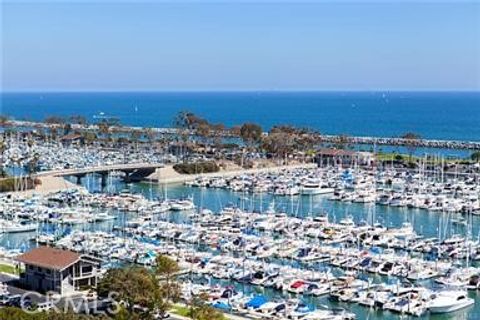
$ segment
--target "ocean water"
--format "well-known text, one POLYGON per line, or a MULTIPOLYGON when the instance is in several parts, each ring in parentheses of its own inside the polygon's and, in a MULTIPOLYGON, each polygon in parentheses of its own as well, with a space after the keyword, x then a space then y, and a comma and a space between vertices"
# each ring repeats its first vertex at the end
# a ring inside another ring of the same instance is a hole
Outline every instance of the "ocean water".
POLYGON ((250 121, 259 123, 265 130, 277 124, 289 124, 314 128, 325 134, 343 134, 367 136, 399 136, 408 131, 416 132, 425 138, 480 141, 480 92, 294 92, 155 92, 97 93, 1 93, 0 113, 19 119, 41 120, 50 115, 64 115, 80 114, 93 121, 93 115, 103 112, 108 115, 120 117, 122 124, 152 127, 171 127, 175 114, 182 110, 189 110, 215 123, 223 123, 230 126, 250 121))

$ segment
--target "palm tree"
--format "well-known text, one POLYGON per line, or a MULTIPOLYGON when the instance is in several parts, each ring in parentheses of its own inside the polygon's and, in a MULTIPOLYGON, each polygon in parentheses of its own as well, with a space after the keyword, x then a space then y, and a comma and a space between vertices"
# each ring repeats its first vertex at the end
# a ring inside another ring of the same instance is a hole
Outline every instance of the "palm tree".
POLYGON ((336 140, 336 147, 339 149, 346 149, 350 148, 351 137, 346 134, 342 134, 338 136, 336 140))
POLYGON ((144 132, 144 136, 145 136, 149 144, 150 144, 154 141, 156 134, 156 132, 151 128, 146 128, 144 132))
POLYGON ((2 140, 0 140, 0 176, 4 177, 5 176, 4 167, 4 153, 7 148, 7 146, 5 141, 2 137, 2 140))
POLYGON ((478 151, 473 153, 472 153, 470 157, 472 161, 476 162, 480 162, 480 151, 478 151))
POLYGON ((61 117, 57 116, 47 116, 44 120, 45 123, 51 125, 63 125, 65 123, 65 119, 61 117))
POLYGON ((173 123, 176 130, 175 138, 181 149, 180 152, 183 161, 185 162, 184 148, 186 143, 188 139, 188 117, 187 112, 183 111, 182 111, 178 113, 174 119, 173 123))
POLYGON ((138 143, 141 136, 142 135, 140 131, 133 129, 130 134, 131 140, 133 143, 134 141, 135 149, 138 153, 138 143))
POLYGON ((73 115, 69 117, 69 122, 73 124, 77 124, 83 126, 87 125, 87 120, 84 116, 80 115, 73 115))
POLYGON ((103 134, 108 140, 110 133, 110 126, 108 122, 107 121, 103 121, 99 123, 98 124, 98 129, 101 134, 103 134))
POLYGON ((30 160, 27 165, 27 170, 30 177, 36 170, 38 166, 38 164, 40 157, 38 153, 35 153, 30 160))

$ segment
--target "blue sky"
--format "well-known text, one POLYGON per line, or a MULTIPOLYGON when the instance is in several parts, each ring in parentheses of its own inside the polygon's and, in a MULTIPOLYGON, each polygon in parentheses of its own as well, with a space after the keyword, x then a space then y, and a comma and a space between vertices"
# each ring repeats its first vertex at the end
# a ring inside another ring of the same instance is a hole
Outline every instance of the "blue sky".
POLYGON ((107 1, 70 4, 60 1, 33 3, 8 2, 2 5, 2 91, 151 90, 442 90, 480 90, 480 2, 393 2, 315 2, 301 3, 282 1, 212 3, 190 2, 146 2, 140 3, 107 1))

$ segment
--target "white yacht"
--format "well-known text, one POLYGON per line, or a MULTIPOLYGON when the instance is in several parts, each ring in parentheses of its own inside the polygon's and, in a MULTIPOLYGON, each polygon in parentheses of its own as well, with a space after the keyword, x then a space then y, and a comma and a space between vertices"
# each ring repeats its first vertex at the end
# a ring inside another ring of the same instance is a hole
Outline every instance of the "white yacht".
POLYGON ((433 296, 433 297, 429 304, 429 309, 431 313, 447 313, 462 309, 474 304, 474 299, 468 297, 466 292, 462 291, 442 291, 433 296))
POLYGON ((115 216, 111 215, 107 212, 98 212, 100 213, 95 213, 92 218, 89 219, 90 222, 98 222, 114 220, 117 218, 115 216))
POLYGON ((171 203, 171 210, 176 211, 182 211, 191 210, 195 208, 195 206, 192 200, 188 199, 178 199, 180 200, 176 200, 171 203))
POLYGON ((35 231, 37 228, 39 226, 35 223, 23 224, 19 222, 15 221, 7 220, 0 220, 0 233, 15 233, 26 232, 35 231))
POLYGON ((316 195, 323 194, 334 193, 335 189, 324 185, 322 185, 318 179, 308 179, 302 186, 301 190, 301 194, 304 195, 316 195))

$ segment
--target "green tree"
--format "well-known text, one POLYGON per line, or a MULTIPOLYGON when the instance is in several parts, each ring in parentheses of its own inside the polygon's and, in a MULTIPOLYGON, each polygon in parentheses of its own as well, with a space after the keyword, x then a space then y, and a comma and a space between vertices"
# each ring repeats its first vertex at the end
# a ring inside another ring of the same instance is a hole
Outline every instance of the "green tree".
POLYGON ((287 132, 277 129, 273 130, 273 128, 268 135, 262 141, 262 148, 266 151, 280 158, 285 158, 288 154, 294 150, 295 144, 293 135, 287 132))
POLYGON ((245 123, 241 126, 240 131, 240 136, 244 142, 248 147, 252 147, 259 143, 261 141, 262 135, 262 129, 260 125, 253 123, 245 123))
POLYGON ((87 125, 87 121, 85 117, 81 115, 72 115, 71 117, 70 115, 69 121, 70 123, 75 124, 81 125, 83 126, 87 125))
POLYGON ((65 123, 63 126, 63 134, 65 135, 69 134, 72 130, 72 125, 69 123, 65 123))
POLYGON ((98 139, 97 135, 93 132, 89 131, 87 131, 82 134, 85 142, 85 144, 90 145, 98 139))
POLYGON ((0 126, 4 126, 8 124, 9 123, 9 119, 8 116, 4 115, 0 115, 0 126))
POLYGON ((351 137, 346 134, 340 134, 336 139, 335 147, 339 149, 347 149, 350 147, 351 137))
POLYGON ((173 281, 175 276, 180 270, 177 262, 165 255, 161 255, 156 258, 156 263, 155 272, 156 276, 160 278, 163 282, 161 289, 164 294, 166 300, 168 301, 172 300, 177 301, 180 295, 180 291, 177 283, 173 281))
POLYGON ((44 120, 44 121, 46 124, 55 125, 63 125, 65 123, 65 119, 63 117, 55 116, 47 116, 44 120))
POLYGON ((37 153, 35 153, 28 162, 27 165, 27 170, 29 175, 31 175, 37 170, 39 159, 40 161, 40 155, 37 153))
POLYGON ((472 161, 476 162, 480 162, 480 151, 476 151, 478 152, 473 152, 470 157, 472 161))
POLYGON ((187 111, 180 111, 175 117, 173 121, 174 126, 176 129, 175 139, 176 138, 181 148, 181 155, 184 162, 186 161, 185 149, 191 132, 192 125, 191 121, 193 114, 187 111))
POLYGON ((111 293, 116 293, 118 301, 124 302, 125 310, 131 318, 136 317, 140 314, 142 319, 148 320, 153 318, 154 312, 158 311, 164 313, 166 307, 157 281, 154 274, 142 267, 134 266, 118 269, 110 269, 99 284, 97 290, 99 296, 107 296, 111 293))
POLYGON ((7 147, 6 141, 3 139, 1 140, 0 141, 0 176, 3 177, 5 176, 4 167, 4 152, 6 151, 7 147))
POLYGON ((216 124, 210 125, 213 132, 213 141, 216 146, 218 146, 222 143, 222 139, 225 134, 225 126, 223 123, 220 123, 216 124))
POLYGON ((229 129, 230 134, 237 137, 240 137, 241 130, 241 126, 237 125, 233 126, 229 129))
POLYGON ((110 137, 111 130, 109 122, 105 121, 102 121, 97 124, 97 126, 100 134, 101 134, 108 140, 110 137))
POLYGON ((195 320, 224 320, 225 318, 223 314, 205 302, 208 301, 208 296, 205 294, 200 294, 202 295, 193 296, 190 302, 190 317, 195 320))
POLYGON ((212 129, 209 123, 200 123, 196 129, 196 134, 202 139, 205 144, 208 144, 210 139, 212 135, 212 129))
POLYGON ((144 135, 150 145, 153 142, 156 136, 156 133, 153 128, 146 128, 144 131, 144 135))

